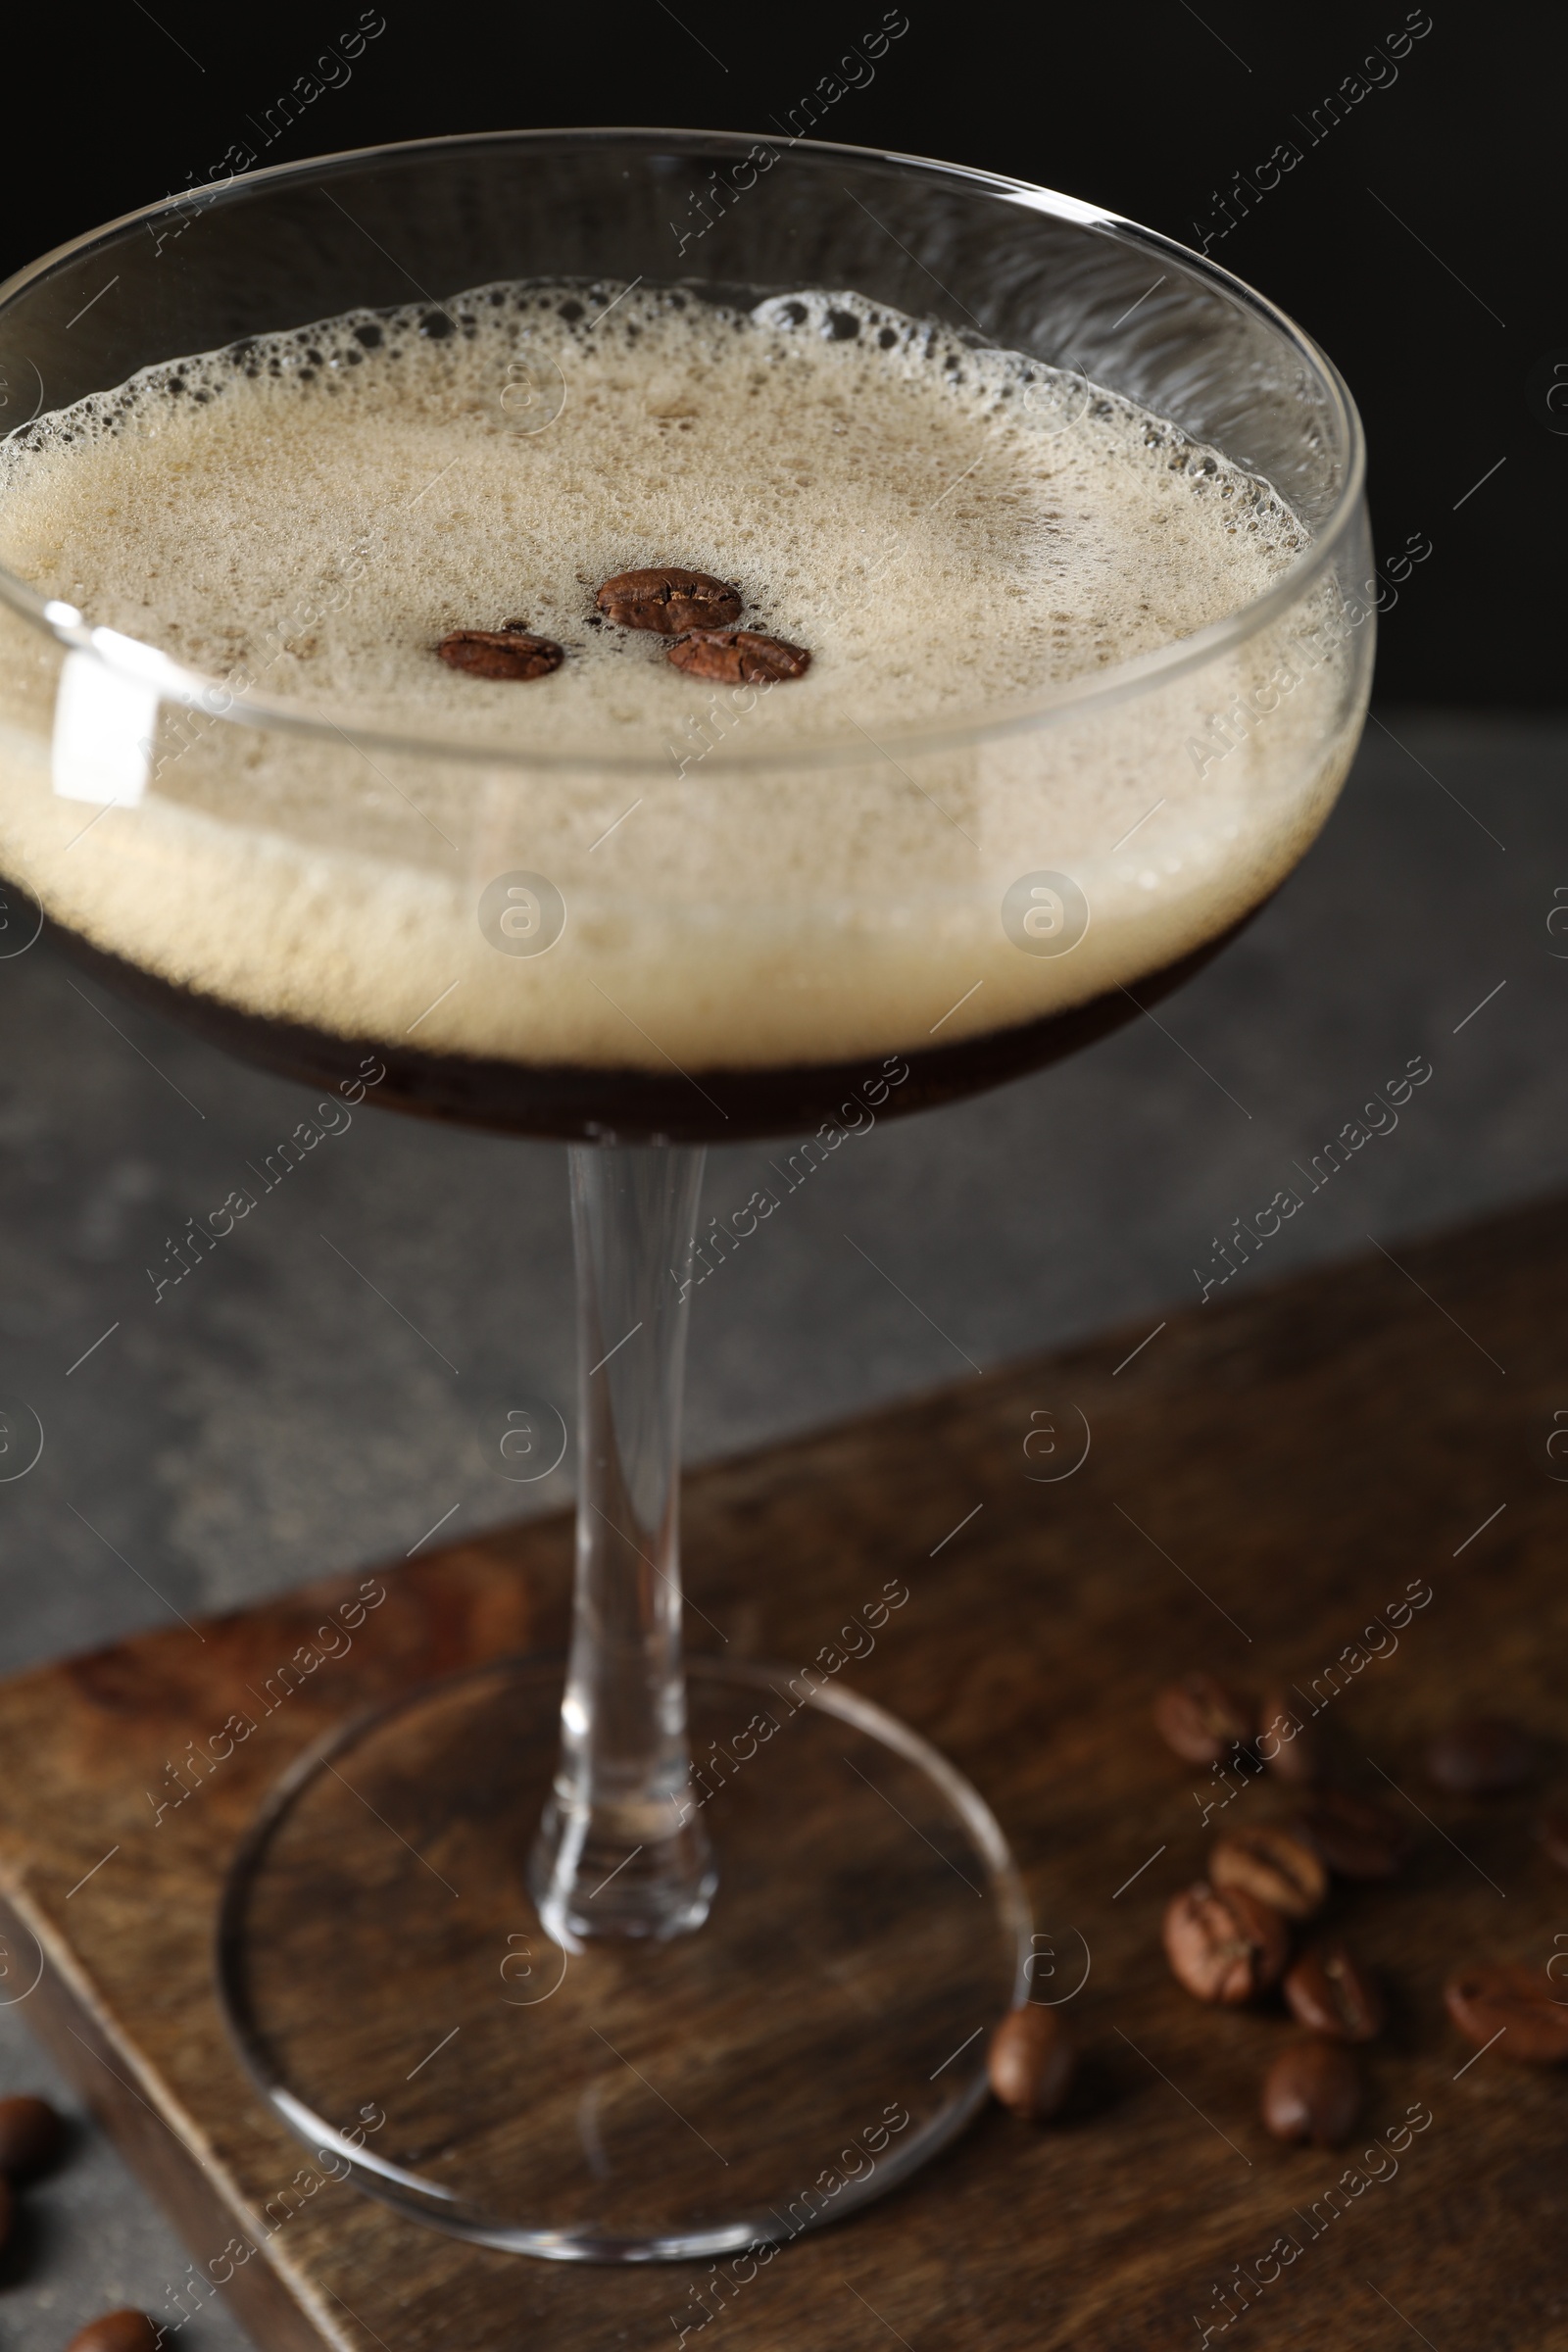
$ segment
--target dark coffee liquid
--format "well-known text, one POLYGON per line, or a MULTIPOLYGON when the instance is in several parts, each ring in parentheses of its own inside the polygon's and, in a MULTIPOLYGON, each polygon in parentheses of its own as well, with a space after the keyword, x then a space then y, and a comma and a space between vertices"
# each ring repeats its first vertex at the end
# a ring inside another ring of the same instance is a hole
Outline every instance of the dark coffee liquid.
POLYGON ((50 935, 94 977, 126 997, 185 1024, 241 1058, 308 1086, 328 1089, 362 1077, 368 1061, 385 1069, 366 1100, 414 1114, 493 1131, 566 1141, 720 1143, 814 1130, 845 1111, 850 1125, 862 1123, 864 1103, 880 1117, 932 1107, 1006 1082, 1072 1053, 1107 1034, 1192 977, 1251 919, 1250 914, 1222 936, 1138 983, 1137 999, 1120 987, 1068 1011, 950 1045, 823 1064, 653 1072, 645 1069, 523 1063, 508 1059, 424 1052, 371 1038, 346 1039, 309 1026, 251 1014, 155 977, 51 922, 50 935))

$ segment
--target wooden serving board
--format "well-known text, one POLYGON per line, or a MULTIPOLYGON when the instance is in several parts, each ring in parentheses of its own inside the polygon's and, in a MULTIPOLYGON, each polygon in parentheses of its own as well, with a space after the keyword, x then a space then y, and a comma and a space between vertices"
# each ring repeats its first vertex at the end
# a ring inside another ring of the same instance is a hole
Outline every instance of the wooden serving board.
MULTIPOLYGON (((227 2044, 211 1986, 210 1946, 221 1872, 267 1785, 334 1718, 440 1671, 563 1639, 570 1530, 555 1518, 374 1575, 385 1600, 354 1623, 358 1576, 34 1672, 0 1689, 0 1870, 12 1969, 41 1946, 42 1977, 24 2011, 184 2232, 194 2262, 264 2347, 640 2349, 695 2337, 733 2352, 1147 2347, 1300 2345, 1514 2352, 1568 2345, 1568 2078, 1471 2053, 1444 2018, 1442 1982, 1463 1958, 1493 1953, 1545 1966, 1568 1942, 1568 1881, 1534 1844, 1532 1816, 1563 1766, 1568 1596, 1568 1465, 1547 1445, 1568 1423, 1568 1242, 1553 1205, 1173 1317, 1135 1354, 1141 1327, 691 1477, 685 1512, 692 1593, 737 1653, 808 1661, 890 1573, 912 1592, 855 1680, 943 1746, 987 1796, 1015 1846, 1045 1937, 1038 1989, 1059 1984, 1083 2053, 1078 2091, 1060 2124, 1033 2132, 998 2112, 885 2203, 795 2244, 744 2281, 706 2267, 572 2268, 489 2252, 433 2233, 336 2182, 279 2203, 305 2153, 261 2108, 227 2044), (1261 1815, 1277 1791, 1251 1786, 1202 1828, 1209 1775, 1181 1766, 1151 1730, 1150 1698, 1168 1674, 1197 1663, 1315 1692, 1347 1759, 1410 1819, 1418 1857, 1392 1886, 1341 1892, 1331 1913, 1388 1979, 1393 2022, 1366 2059, 1365 2130, 1340 2154, 1282 2148, 1257 2121, 1260 2073, 1294 2030, 1277 2012, 1211 2013, 1175 1985, 1158 1950, 1159 1912, 1219 1827, 1261 1815), (1438 1796, 1420 1766, 1429 1733, 1461 1709, 1506 1709, 1538 1734, 1543 1766, 1531 1792, 1482 1806, 1438 1796), (335 1650, 264 1713, 284 1660, 335 1650), (224 1755, 223 1724, 238 1709, 260 1728, 224 1755), (1431 1597, 1399 1621, 1409 1587, 1431 1597)), ((396 1965, 364 1997, 397 2002, 396 1965)))

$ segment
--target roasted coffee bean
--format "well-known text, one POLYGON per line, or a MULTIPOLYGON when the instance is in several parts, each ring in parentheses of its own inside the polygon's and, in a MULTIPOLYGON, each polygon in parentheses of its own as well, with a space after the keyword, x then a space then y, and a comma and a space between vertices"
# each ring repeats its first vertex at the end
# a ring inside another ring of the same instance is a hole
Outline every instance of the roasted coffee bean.
POLYGON ((1377 1981, 1355 1960, 1342 1941, 1329 1940, 1312 1947, 1293 1964, 1282 1981, 1285 1998, 1297 2020, 1307 2029, 1343 2042, 1363 2042, 1375 2038, 1386 2023, 1386 2006, 1377 1981))
POLYGON ((1209 1857, 1209 1880, 1217 1888, 1241 1887, 1290 1920, 1304 1920, 1321 1907, 1328 1890, 1328 1873, 1315 1850, 1288 1829, 1266 1823, 1238 1830, 1216 1840, 1209 1857))
POLYGON ((501 631, 461 630, 450 633, 435 648, 441 659, 452 667, 488 680, 530 680, 548 675, 561 666, 564 657, 561 645, 509 624, 501 631))
POLYGON ((1392 1876, 1410 1857, 1414 1842, 1403 1821, 1379 1801, 1325 1788, 1319 1790, 1291 1825, 1337 1875, 1356 1880, 1375 1880, 1392 1876))
POLYGON ((1548 1808, 1538 1823, 1538 1836, 1547 1858, 1564 1870, 1568 1870, 1568 1804, 1558 1804, 1548 1808))
POLYGON ((672 637, 697 628, 725 626, 737 620, 745 603, 738 589, 709 574, 674 567, 663 566, 626 571, 603 582, 595 599, 600 613, 625 627, 655 631, 672 637))
POLYGON ((1266 2128, 1278 2137, 1328 2148, 1343 2144, 1354 2130, 1361 2107, 1361 2086, 1356 2065, 1343 2045, 1318 2038, 1297 2044, 1283 2051, 1270 2067, 1263 2082, 1261 2112, 1266 2128))
POLYGON ((690 631, 669 647, 667 660, 682 671, 719 683, 748 683, 778 682, 802 676, 810 665, 810 652, 760 632, 704 628, 690 631))
POLYGON ((989 2078, 994 2096, 1013 2113, 1027 2121, 1042 2122, 1057 2111, 1066 2094, 1073 2071, 1074 2055, 1068 2032, 1054 2008, 1033 2004, 1011 2011, 994 2033, 989 2049, 989 2078))
POLYGON ((1513 1788, 1528 1777, 1532 1761, 1529 1741, 1520 1728, 1502 1718, 1472 1718, 1450 1726, 1430 1742, 1426 1759, 1427 1772, 1434 1784, 1452 1794, 1469 1796, 1498 1793, 1513 1788))
POLYGON ((1270 1773, 1293 1785, 1311 1785, 1320 1780, 1323 1768, 1321 1736, 1306 1704, 1285 1689, 1277 1688, 1266 1692, 1257 1711, 1256 1751, 1270 1773))
POLYGON ((24 2179, 46 2170, 59 2154, 66 2134, 63 2118, 45 2099, 27 2094, 0 2098, 0 2174, 10 2179, 24 2179))
POLYGON ((1276 1983, 1284 1969, 1289 1951, 1288 1929, 1279 1914, 1242 1887, 1221 1889, 1200 1881, 1172 1898, 1163 1917, 1163 1944, 1177 1981, 1201 2000, 1238 2006, 1276 1983))
POLYGON ((1251 1702, 1207 1673, 1195 1671, 1163 1689, 1154 1699, 1153 1718, 1157 1731, 1178 1756, 1193 1764, 1209 1764, 1234 1753, 1251 1740, 1255 1726, 1251 1702))
POLYGON ((1497 2037, 1498 2053, 1522 2062, 1549 2064, 1568 2059, 1568 1999, 1556 1998, 1558 1989, 1544 1968, 1499 1962, 1475 1964, 1459 1972, 1445 1987, 1445 1999, 1451 2019, 1471 2041, 1482 2047, 1497 2037))
POLYGON ((157 2352, 165 2337, 165 2329, 144 2313, 126 2307, 103 2315, 89 2324, 71 2339, 66 2352, 157 2352))

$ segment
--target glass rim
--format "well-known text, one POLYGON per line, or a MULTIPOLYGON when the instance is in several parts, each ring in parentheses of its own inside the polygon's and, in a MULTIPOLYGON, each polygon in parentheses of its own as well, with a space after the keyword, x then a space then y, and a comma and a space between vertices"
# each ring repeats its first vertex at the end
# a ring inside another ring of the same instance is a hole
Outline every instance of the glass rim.
MULTIPOLYGON (((1239 647, 1298 602, 1332 564, 1358 511, 1365 485, 1366 452, 1362 422, 1348 386, 1330 357, 1280 306, 1207 257, 1102 206, 1004 174, 894 150, 772 134, 633 125, 561 126, 457 133, 369 145, 260 168, 133 208, 47 251, 0 282, 0 316, 20 294, 64 263, 198 199, 220 204, 263 184, 344 173, 370 161, 508 145, 700 144, 710 151, 748 153, 757 146, 893 166, 945 180, 965 182, 1024 209, 1089 228, 1101 226, 1156 257, 1174 259, 1268 325, 1321 380, 1345 452, 1345 471, 1333 508, 1319 530, 1267 590, 1220 619, 1146 654, 1031 693, 998 709, 906 728, 881 728, 875 744, 860 730, 737 752, 716 745, 703 764, 731 772, 858 764, 895 749, 912 757, 971 745, 1105 710, 1239 647)), ((198 710, 217 722, 487 770, 666 773, 668 760, 650 752, 534 750, 361 723, 345 710, 346 723, 282 700, 232 694, 222 679, 180 662, 148 642, 100 628, 63 600, 47 598, 0 563, 0 603, 70 651, 86 650, 157 686, 162 700, 198 710)), ((41 406, 0 444, 43 415, 41 406)))

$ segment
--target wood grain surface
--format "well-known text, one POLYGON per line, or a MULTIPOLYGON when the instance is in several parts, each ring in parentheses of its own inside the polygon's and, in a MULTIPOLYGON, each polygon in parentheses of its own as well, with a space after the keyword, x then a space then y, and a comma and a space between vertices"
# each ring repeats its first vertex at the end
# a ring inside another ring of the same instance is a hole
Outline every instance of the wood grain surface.
MULTIPOLYGON (((1139 1328, 691 1477, 685 1505, 690 1588, 736 1653, 801 1664, 894 1572, 912 1594, 855 1680, 943 1746, 989 1799, 1013 1842, 1055 1977, 1065 2004, 1082 2055, 1078 2089, 1057 2125, 1033 2130, 992 2110, 956 2148, 872 2210, 803 2239, 741 2280, 729 2265, 573 2269, 448 2240, 335 2182, 281 2196, 312 2166, 259 2106, 227 2043, 211 1988, 210 1944, 221 1872, 265 1788, 306 1741, 348 1711, 450 1668, 563 1639, 570 1529, 556 1519, 43 1669, 0 1688, 0 1853, 8 1990, 43 1966, 24 2011, 184 2231, 193 2261, 169 2319, 220 2291, 264 2347, 593 2351, 700 2343, 731 2352, 1079 2348, 1286 2345, 1517 2352, 1568 2345, 1568 2075, 1475 2054, 1444 2017, 1442 1983, 1460 1961, 1494 1954, 1541 1968, 1568 1946, 1568 1882, 1534 1842, 1533 1817, 1563 1777, 1568 1712, 1568 1466, 1547 1445, 1568 1423, 1568 1245, 1555 1204, 1175 1316, 1134 1356, 1139 1328), (1200 1663, 1253 1684, 1279 1678, 1313 1698, 1345 1768, 1406 1814, 1417 1856, 1391 1885, 1341 1889, 1329 1914, 1386 1978, 1393 2021, 1365 2057, 1365 2127, 1340 2153, 1281 2147, 1257 2121, 1260 2074, 1294 2030, 1276 2008, 1214 2014, 1176 1986, 1158 1951, 1159 1913, 1218 1831, 1278 1807, 1278 1786, 1249 1784, 1202 1824, 1220 1782, 1171 1756, 1151 1729, 1150 1700, 1170 1673, 1200 1663), (1466 1709, 1509 1712, 1536 1736, 1540 1765, 1528 1790, 1485 1803, 1441 1796, 1423 1775, 1428 1737, 1466 1709), (237 1709, 259 1728, 224 1755, 223 1724, 237 1709), (282 1662, 318 1658, 283 1698, 282 1662)), ((396 2002, 397 1969, 366 1998, 396 2002)))

